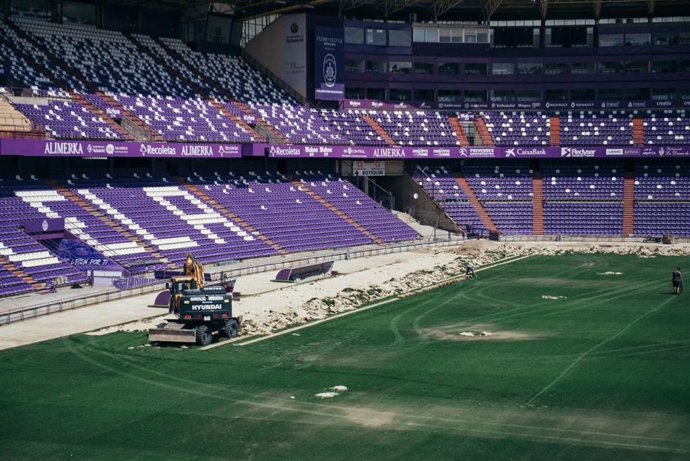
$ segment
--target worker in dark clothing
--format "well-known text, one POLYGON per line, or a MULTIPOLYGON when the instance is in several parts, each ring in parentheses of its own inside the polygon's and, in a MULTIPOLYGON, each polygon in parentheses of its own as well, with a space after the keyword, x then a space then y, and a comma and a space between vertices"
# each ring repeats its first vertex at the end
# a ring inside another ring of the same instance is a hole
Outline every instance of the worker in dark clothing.
POLYGON ((678 266, 673 272, 672 275, 672 279, 673 291, 675 295, 679 295, 682 291, 682 275, 681 270, 678 266))
POLYGON ((468 264, 466 270, 466 274, 467 278, 475 278, 476 276, 473 266, 470 264, 468 264))

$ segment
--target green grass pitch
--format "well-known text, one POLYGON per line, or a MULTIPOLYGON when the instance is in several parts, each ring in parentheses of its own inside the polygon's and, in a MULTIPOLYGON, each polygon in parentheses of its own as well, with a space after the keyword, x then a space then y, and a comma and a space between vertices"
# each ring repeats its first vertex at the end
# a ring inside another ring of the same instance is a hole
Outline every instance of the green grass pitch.
POLYGON ((476 278, 247 346, 225 346, 209 350, 137 347, 145 343, 145 334, 119 333, 99 337, 79 335, 0 353, 0 459, 164 459, 286 459, 325 460, 586 459, 690 459, 690 293, 676 297, 671 294, 670 272, 685 259, 672 257, 643 259, 632 256, 572 255, 529 258, 478 273, 476 278), (319 399, 314 396, 337 384, 350 389, 331 399, 319 399), (492 336, 470 338, 459 333, 489 331, 492 336))

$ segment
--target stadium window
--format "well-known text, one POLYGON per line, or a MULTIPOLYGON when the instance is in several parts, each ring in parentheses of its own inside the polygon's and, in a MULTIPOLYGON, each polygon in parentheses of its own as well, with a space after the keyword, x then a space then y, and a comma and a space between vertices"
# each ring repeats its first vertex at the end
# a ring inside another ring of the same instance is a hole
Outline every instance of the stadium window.
POLYGON ((571 89, 571 99, 577 101, 591 101, 595 99, 595 89, 571 89))
POLYGON ((381 46, 386 46, 386 29, 373 29, 367 28, 365 33, 366 45, 381 46))
POLYGON ((621 100, 625 99, 625 91, 621 89, 615 88, 606 88, 602 89, 599 89, 598 92, 599 99, 604 100, 621 100))
POLYGON ((410 47, 412 39, 410 29, 392 29, 388 31, 388 45, 391 46, 410 47))
POLYGON ((426 75, 430 75, 434 73, 434 67, 433 63, 427 63, 415 62, 414 65, 414 72, 415 74, 426 75))
POLYGON ((366 70, 367 72, 376 73, 386 73, 386 67, 387 63, 384 61, 366 61, 366 70))
POLYGON ((389 61, 389 72, 393 74, 410 74, 412 70, 412 63, 408 61, 389 61))
POLYGON ((592 62, 581 62, 577 63, 573 63, 571 66, 571 74, 581 75, 582 74, 591 74, 596 73, 596 63, 592 62))
POLYGON ((412 91, 403 89, 389 89, 389 100, 393 102, 401 102, 410 101, 412 98, 412 91))
POLYGON ((362 45, 364 44, 364 28, 346 27, 344 29, 344 39, 345 43, 349 44, 362 45))
POLYGON ((624 62, 600 62, 599 65, 599 73, 605 74, 618 73, 624 73, 624 62))
POLYGON ((358 88, 354 87, 346 86, 345 93, 346 98, 349 99, 364 99, 365 97, 365 90, 362 88, 358 88))
POLYGON ((451 42, 452 34, 452 29, 448 28, 440 28, 439 31, 439 42, 442 43, 449 43, 451 42))
POLYGON ((464 98, 465 102, 473 102, 478 103, 483 102, 487 102, 487 90, 464 90, 464 98))
POLYGON ((671 88, 652 88, 650 92, 651 92, 651 99, 654 100, 665 101, 674 99, 675 95, 675 89, 671 88))
POLYGON ((650 99, 650 88, 633 88, 625 90, 624 95, 624 99, 629 100, 646 100, 650 99))
POLYGON ((381 101, 385 100, 385 89, 381 88, 367 88, 366 91, 366 99, 377 100, 381 101))
POLYGON ((430 28, 426 29, 426 42, 431 43, 438 43, 439 39, 439 33, 437 28, 430 28))
POLYGON ((513 75, 515 67, 513 63, 492 63, 492 75, 504 76, 505 75, 513 75))
POLYGON ((464 63, 464 73, 467 75, 487 75, 488 65, 485 63, 464 63))
POLYGON ((545 101, 567 101, 567 91, 563 89, 546 89, 545 92, 545 101))
POLYGON ((649 46, 651 41, 650 37, 650 33, 626 33, 625 38, 625 46, 649 46))
POLYGON ((517 74, 522 75, 541 75, 543 72, 543 63, 517 63, 517 74))
POLYGON ((434 90, 432 89, 415 89, 414 92, 414 100, 416 101, 420 101, 433 102, 434 100, 434 90))
POLYGON ((438 67, 438 75, 458 75, 460 72, 460 63, 441 63, 438 67))
POLYGON ((645 73, 649 72, 649 61, 640 61, 638 62, 626 62, 622 64, 626 73, 645 73))
POLYGON ((422 43, 426 42, 426 29, 421 27, 414 27, 413 30, 413 41, 418 43, 422 43))
POLYGON ((491 102, 514 102, 515 99, 513 90, 491 90, 490 92, 491 102))
POLYGON ((345 71, 348 72, 354 72, 361 73, 365 71, 365 61, 363 60, 359 60, 347 59, 345 62, 345 71))
POLYGON ((678 67, 676 61, 653 61, 651 67, 651 73, 673 73, 677 72, 678 67))
POLYGON ((681 31, 679 34, 678 44, 681 45, 689 45, 690 43, 690 31, 681 31))
POLYGON ((438 90, 438 102, 443 102, 447 103, 460 102, 462 101, 462 90, 438 90))
POLYGON ((13 0, 11 3, 11 9, 13 14, 20 12, 21 16, 30 17, 34 20, 43 20, 48 21, 51 17, 51 2, 42 0, 13 0))
POLYGON ((546 63, 544 73, 547 75, 558 75, 567 73, 567 65, 564 63, 546 63))
POLYGON ((625 45, 624 34, 600 34, 599 39, 599 47, 610 47, 623 46, 625 45))
POLYGON ((542 95, 540 90, 517 90, 515 95, 517 102, 536 102, 542 100, 542 95))
POLYGON ((652 41, 653 45, 662 46, 677 45, 679 41, 679 36, 678 32, 670 31, 660 31, 658 32, 654 32, 652 36, 652 41))

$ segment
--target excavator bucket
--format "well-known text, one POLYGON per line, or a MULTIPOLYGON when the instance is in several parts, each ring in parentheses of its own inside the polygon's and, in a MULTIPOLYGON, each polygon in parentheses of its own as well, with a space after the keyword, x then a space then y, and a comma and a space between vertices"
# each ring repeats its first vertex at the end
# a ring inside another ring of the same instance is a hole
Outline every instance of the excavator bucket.
POLYGON ((164 342, 187 343, 195 343, 196 339, 196 331, 193 329, 184 328, 184 324, 179 323, 169 322, 170 323, 161 324, 154 328, 149 329, 149 342, 164 342))

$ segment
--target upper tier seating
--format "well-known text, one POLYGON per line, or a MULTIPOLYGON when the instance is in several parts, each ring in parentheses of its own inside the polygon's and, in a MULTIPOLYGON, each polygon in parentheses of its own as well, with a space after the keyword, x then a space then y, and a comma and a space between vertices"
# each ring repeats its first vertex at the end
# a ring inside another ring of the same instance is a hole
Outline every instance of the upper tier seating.
POLYGON ((25 20, 17 20, 15 24, 34 36, 38 41, 55 55, 60 57, 69 66, 77 71, 85 81, 89 82, 103 91, 116 94, 122 93, 131 95, 142 94, 154 96, 161 95, 171 95, 183 97, 194 97, 193 91, 177 78, 166 71, 164 67, 151 57, 140 52, 130 40, 119 32, 74 25, 62 25, 25 20))
POLYGON ((271 105, 269 106, 255 106, 254 110, 257 114, 279 130, 283 134, 289 138, 291 142, 299 144, 333 144, 337 145, 348 144, 349 140, 336 128, 331 126, 321 118, 318 110, 301 106, 283 105, 271 105))
POLYGON ((612 145, 621 146, 633 144, 632 121, 634 114, 630 112, 617 111, 609 112, 569 112, 560 115, 560 139, 561 145, 612 145))
POLYGON ((207 101, 200 99, 190 99, 178 98, 170 96, 166 97, 113 95, 113 98, 117 101, 126 109, 137 116, 158 133, 167 141, 190 141, 239 143, 256 141, 253 137, 240 128, 237 124, 223 115, 207 101))
POLYGON ((246 103, 259 105, 282 104, 291 104, 296 105, 295 101, 286 93, 275 85, 265 76, 251 67, 241 58, 233 56, 214 54, 207 54, 194 51, 181 41, 177 39, 167 38, 161 38, 162 42, 179 54, 185 62, 196 70, 207 79, 214 82, 231 93, 234 98, 246 103))
POLYGON ((375 145, 384 146, 388 144, 373 129, 362 117, 368 113, 365 111, 354 110, 340 111, 321 109, 321 118, 337 132, 340 132, 343 137, 349 140, 350 144, 357 145, 375 145))
POLYGON ((43 104, 17 104, 16 107, 35 123, 41 126, 55 138, 70 139, 121 139, 120 135, 113 130, 102 118, 94 115, 78 103, 66 100, 51 100, 43 104))
POLYGON ((540 112, 533 113, 517 112, 501 112, 497 114, 482 112, 481 115, 484 119, 488 130, 496 146, 539 145, 550 146, 550 116, 540 112))
POLYGON ((662 112, 657 112, 647 111, 643 122, 645 143, 649 145, 686 144, 690 144, 690 112, 683 110, 666 110, 662 112))
POLYGON ((31 57, 32 62, 28 62, 21 56, 17 55, 5 45, 0 42, 0 50, 9 60, 11 67, 10 71, 13 79, 27 88, 31 88, 35 96, 68 97, 69 93, 63 89, 57 88, 53 85, 51 78, 60 82, 71 90, 84 90, 83 84, 61 69, 51 64, 50 60, 46 54, 27 40, 20 36, 5 23, 0 21, 0 34, 4 39, 13 43, 31 57), (53 74, 48 76, 36 68, 35 63, 48 70, 53 74))
POLYGON ((382 112, 369 113, 371 117, 391 136, 396 143, 405 146, 453 146, 459 144, 446 117, 437 112, 426 112, 404 111, 382 112))

